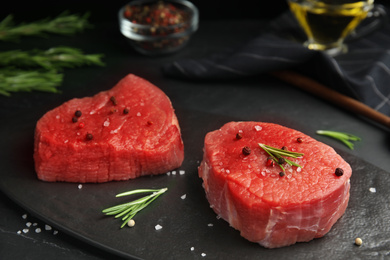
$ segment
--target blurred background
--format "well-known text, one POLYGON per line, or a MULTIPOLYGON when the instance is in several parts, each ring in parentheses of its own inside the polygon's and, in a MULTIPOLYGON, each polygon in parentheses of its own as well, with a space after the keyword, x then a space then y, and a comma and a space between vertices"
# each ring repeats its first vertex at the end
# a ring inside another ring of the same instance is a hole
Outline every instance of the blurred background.
MULTIPOLYGON (((83 13, 87 10, 91 12, 91 21, 97 20, 106 20, 117 19, 117 13, 120 7, 129 2, 129 0, 111 1, 79 1, 75 0, 59 1, 13 1, 7 0, 7 6, 0 8, 0 17, 1 21, 7 15, 11 13, 15 15, 15 21, 21 21, 33 19, 40 19, 47 16, 54 16, 66 10, 77 13, 79 12, 83 13)), ((287 5, 285 0, 260 1, 246 0, 242 1, 220 0, 195 0, 190 1, 197 6, 200 12, 200 19, 260 19, 271 18, 279 14, 287 9, 287 5)))

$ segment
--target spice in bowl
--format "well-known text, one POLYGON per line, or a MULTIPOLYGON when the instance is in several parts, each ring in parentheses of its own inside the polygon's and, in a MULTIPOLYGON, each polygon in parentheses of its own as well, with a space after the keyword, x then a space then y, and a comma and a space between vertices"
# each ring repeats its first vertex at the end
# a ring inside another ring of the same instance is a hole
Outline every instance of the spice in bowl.
POLYGON ((198 9, 190 2, 181 0, 155 1, 139 0, 141 1, 133 1, 120 9, 119 14, 119 20, 121 33, 130 40, 130 42, 135 49, 143 54, 154 55, 171 53, 180 50, 188 41, 193 32, 197 31, 198 25, 198 9))

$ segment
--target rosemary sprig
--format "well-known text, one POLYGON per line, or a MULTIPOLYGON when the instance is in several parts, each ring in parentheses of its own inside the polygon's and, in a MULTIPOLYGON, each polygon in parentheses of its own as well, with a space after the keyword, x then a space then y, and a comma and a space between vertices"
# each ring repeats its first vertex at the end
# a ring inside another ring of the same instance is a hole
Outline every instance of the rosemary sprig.
POLYGON ((277 163, 282 170, 285 171, 285 169, 281 163, 279 162, 279 158, 283 158, 283 160, 291 166, 294 166, 302 168, 300 165, 286 158, 287 157, 296 158, 300 157, 304 155, 303 153, 294 152, 286 150, 276 148, 263 144, 259 143, 259 145, 264 151, 268 153, 275 163, 277 163))
POLYGON ((24 24, 14 25, 13 16, 9 15, 0 22, 0 40, 5 41, 13 41, 17 40, 22 36, 43 36, 47 33, 55 34, 68 35, 74 34, 81 31, 90 26, 89 22, 87 21, 89 14, 87 13, 81 16, 76 14, 69 14, 65 12, 52 19, 47 18, 42 20, 24 24))
POLYGON ((56 87, 62 83, 63 78, 63 74, 59 74, 56 70, 40 71, 28 71, 22 70, 0 69, 0 95, 9 96, 11 95, 11 92, 18 92, 22 91, 29 92, 34 90, 48 92, 57 93, 58 91, 56 87))
POLYGON ((63 46, 55 47, 46 50, 38 50, 38 49, 27 51, 15 50, 0 52, 0 66, 30 67, 41 67, 45 69, 51 69, 72 68, 81 66, 86 65, 94 65, 103 66, 104 64, 101 60, 103 54, 85 54, 80 50, 76 48, 69 47, 63 46))
POLYGON ((360 141, 361 139, 361 138, 355 135, 343 132, 326 130, 317 130, 316 133, 320 135, 328 136, 340 141, 346 145, 349 149, 353 150, 354 148, 354 144, 351 142, 349 141, 360 141))
POLYGON ((116 197, 121 197, 135 194, 144 193, 148 193, 152 192, 152 194, 130 202, 114 206, 101 211, 107 215, 115 215, 116 219, 122 217, 123 224, 122 222, 121 228, 123 228, 129 220, 130 220, 140 211, 146 207, 158 197, 163 193, 169 189, 163 188, 161 189, 139 189, 131 191, 118 194, 116 197))

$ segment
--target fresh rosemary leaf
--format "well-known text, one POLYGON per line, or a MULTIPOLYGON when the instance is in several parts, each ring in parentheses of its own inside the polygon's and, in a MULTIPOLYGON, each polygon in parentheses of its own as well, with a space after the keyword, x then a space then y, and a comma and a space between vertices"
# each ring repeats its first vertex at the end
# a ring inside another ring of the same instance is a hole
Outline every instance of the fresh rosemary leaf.
POLYGON ((63 79, 63 75, 54 70, 44 71, 28 71, 20 70, 4 69, 0 69, 0 94, 7 96, 10 96, 12 92, 29 92, 34 90, 39 91, 58 93, 57 87, 61 84, 63 79))
POLYGON ((24 23, 16 25, 14 24, 12 15, 9 15, 0 22, 0 40, 5 41, 13 41, 18 40, 22 36, 43 36, 49 33, 54 34, 71 35, 81 31, 90 26, 89 22, 87 20, 89 16, 88 13, 81 16, 76 14, 69 14, 65 12, 52 19, 48 18, 42 20, 29 23, 24 23))
POLYGON ((355 135, 343 132, 326 130, 317 130, 316 133, 320 135, 328 136, 340 141, 346 145, 349 149, 353 150, 354 148, 354 144, 351 142, 349 141, 360 141, 361 139, 361 138, 355 135))
POLYGON ((128 222, 130 220, 140 211, 145 208, 156 199, 163 193, 167 191, 167 188, 163 188, 161 189, 139 189, 117 194, 116 197, 121 197, 126 196, 143 193, 153 193, 149 195, 130 202, 118 205, 108 208, 104 209, 102 212, 107 215, 115 215, 115 218, 121 218, 123 222, 120 228, 123 228, 128 222))
POLYGON ((280 149, 263 144, 259 143, 258 145, 267 153, 268 153, 274 162, 279 165, 279 166, 284 173, 285 169, 281 163, 279 163, 279 158, 283 158, 283 161, 290 165, 290 166, 294 166, 302 168, 300 165, 286 158, 287 157, 296 158, 300 157, 304 155, 303 153, 294 152, 286 150, 280 149))
POLYGON ((10 66, 30 68, 33 67, 40 67, 51 70, 52 69, 71 68, 78 67, 86 65, 94 65, 103 66, 104 64, 101 60, 103 54, 85 54, 80 50, 76 48, 69 47, 63 46, 58 47, 54 47, 47 50, 35 50, 27 51, 15 50, 0 52, 0 66, 10 66))

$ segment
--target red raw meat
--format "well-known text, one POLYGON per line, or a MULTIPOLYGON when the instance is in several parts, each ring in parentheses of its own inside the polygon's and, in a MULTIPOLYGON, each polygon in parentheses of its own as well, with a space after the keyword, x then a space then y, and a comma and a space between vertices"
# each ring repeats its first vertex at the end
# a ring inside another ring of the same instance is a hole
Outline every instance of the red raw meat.
POLYGON ((221 129, 208 133, 205 138, 204 149, 204 157, 199 169, 199 175, 202 179, 207 198, 214 211, 236 229, 247 239, 268 248, 273 248, 291 245, 297 242, 305 242, 325 235, 343 214, 347 206, 349 198, 351 167, 330 147, 298 131, 274 124, 257 122, 231 122, 224 125, 221 129), (267 163, 268 154, 257 143, 261 143, 280 149, 285 145, 289 151, 304 153, 302 157, 294 159, 288 158, 302 166, 302 168, 286 165, 285 176, 280 177, 281 168, 277 165, 272 166, 267 163), (336 168, 344 169, 344 174, 338 177, 335 173, 336 168), (249 155, 244 154, 243 149, 247 145, 251 151, 249 155), (297 141, 298 137, 302 138, 302 142, 297 141), (235 137, 240 132, 239 138, 235 137))
POLYGON ((115 180, 126 180, 145 175, 160 174, 181 166, 184 158, 184 148, 178 122, 169 98, 158 88, 149 82, 135 75, 129 74, 110 90, 101 92, 92 97, 87 97, 80 99, 73 99, 46 113, 37 123, 35 133, 34 158, 36 171, 39 179, 51 182, 60 181, 84 183, 89 182, 105 182, 115 180), (74 115, 77 110, 81 111, 81 116, 74 115))

